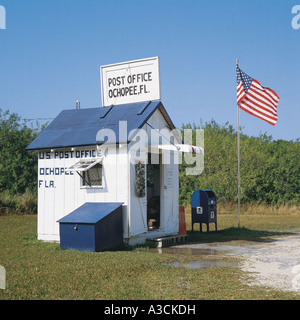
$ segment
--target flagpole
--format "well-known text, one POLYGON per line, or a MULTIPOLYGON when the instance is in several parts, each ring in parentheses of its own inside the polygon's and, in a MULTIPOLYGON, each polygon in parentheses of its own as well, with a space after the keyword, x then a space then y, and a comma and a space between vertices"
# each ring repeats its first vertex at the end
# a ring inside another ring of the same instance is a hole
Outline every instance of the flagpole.
MULTIPOLYGON (((240 124, 239 107, 237 104, 237 149, 238 167, 238 228, 240 228, 240 124)), ((236 59, 236 64, 239 65, 239 59, 236 59)))

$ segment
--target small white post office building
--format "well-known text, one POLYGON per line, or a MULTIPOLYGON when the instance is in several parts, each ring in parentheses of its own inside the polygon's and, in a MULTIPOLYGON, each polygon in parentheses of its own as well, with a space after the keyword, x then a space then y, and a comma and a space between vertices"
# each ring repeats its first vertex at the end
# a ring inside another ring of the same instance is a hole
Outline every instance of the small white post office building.
POLYGON ((178 206, 179 186, 177 152, 162 152, 164 143, 173 146, 179 151, 182 142, 176 134, 167 135, 175 128, 161 101, 141 102, 107 107, 74 109, 62 111, 39 135, 26 149, 32 151, 38 151, 38 239, 46 241, 60 241, 60 230, 58 220, 73 212, 86 203, 122 203, 123 220, 123 242, 130 244, 142 243, 149 238, 178 234, 179 226, 179 210, 178 206))

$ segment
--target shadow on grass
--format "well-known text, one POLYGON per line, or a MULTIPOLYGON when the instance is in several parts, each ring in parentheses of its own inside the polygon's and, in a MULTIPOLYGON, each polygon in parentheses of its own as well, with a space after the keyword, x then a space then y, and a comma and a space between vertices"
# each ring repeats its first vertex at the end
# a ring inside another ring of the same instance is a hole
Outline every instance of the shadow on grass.
MULTIPOLYGON (((237 241, 262 242, 272 242, 276 241, 273 237, 292 235, 296 233, 290 232, 281 232, 261 230, 253 230, 243 227, 239 228, 231 227, 215 232, 216 231, 204 232, 200 233, 199 231, 187 231, 188 239, 188 243, 203 243, 222 242, 237 241)), ((23 241, 24 239, 23 246, 29 246, 36 245, 47 246, 51 247, 56 250, 61 250, 57 243, 53 243, 45 242, 37 240, 37 233, 32 233, 30 234, 20 235, 20 237, 23 241)), ((129 245, 124 243, 119 246, 100 251, 103 252, 108 251, 112 252, 117 251, 129 251, 144 250, 156 248, 155 244, 145 243, 146 244, 129 245)))
MULTIPOLYGON (((231 227, 215 232, 216 231, 204 232, 200 233, 199 231, 187 231, 188 239, 188 243, 202 243, 221 242, 238 241, 261 242, 272 242, 277 241, 273 237, 292 235, 295 233, 291 232, 281 232, 261 230, 253 230, 243 227, 239 228, 231 227)), ((155 244, 146 243, 148 244, 140 244, 133 246, 125 244, 119 247, 108 250, 111 251, 131 251, 135 250, 156 248, 155 244)))
POLYGON ((241 241, 266 242, 271 242, 276 241, 271 237, 290 235, 295 234, 292 232, 281 232, 261 230, 253 230, 243 227, 237 228, 231 227, 215 232, 216 231, 204 232, 200 233, 199 231, 188 231, 188 242, 219 242, 236 241, 240 240, 241 241))

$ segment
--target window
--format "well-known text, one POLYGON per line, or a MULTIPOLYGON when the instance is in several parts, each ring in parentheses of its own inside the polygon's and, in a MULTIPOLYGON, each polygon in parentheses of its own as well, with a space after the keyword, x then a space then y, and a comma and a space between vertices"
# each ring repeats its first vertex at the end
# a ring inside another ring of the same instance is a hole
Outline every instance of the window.
POLYGON ((91 186, 89 187, 96 186, 102 186, 102 164, 98 163, 89 169, 85 171, 83 171, 82 176, 82 186, 91 186))
POLYGON ((83 159, 74 165, 65 170, 68 171, 75 171, 79 174, 82 179, 82 186, 85 187, 101 187, 102 185, 102 163, 99 163, 102 161, 102 157, 101 159, 83 159))

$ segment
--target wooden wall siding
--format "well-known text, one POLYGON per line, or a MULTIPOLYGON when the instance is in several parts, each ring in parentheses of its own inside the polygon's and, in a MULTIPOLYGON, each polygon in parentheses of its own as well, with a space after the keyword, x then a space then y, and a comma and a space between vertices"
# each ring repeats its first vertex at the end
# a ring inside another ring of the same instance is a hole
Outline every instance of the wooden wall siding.
MULTIPOLYGON (((57 151, 51 152, 51 159, 39 159, 38 166, 38 239, 48 241, 59 241, 59 225, 56 221, 68 214, 86 202, 124 202, 123 209, 123 234, 125 239, 160 236, 174 233, 178 233, 178 197, 179 193, 178 174, 178 164, 166 164, 161 166, 161 225, 160 229, 156 231, 148 232, 147 219, 147 195, 143 198, 137 198, 135 191, 135 169, 130 160, 131 160, 127 150, 132 146, 132 141, 128 146, 124 144, 120 147, 117 147, 117 154, 110 152, 108 147, 107 152, 103 158, 103 188, 93 188, 81 187, 81 177, 75 172, 72 174, 50 174, 52 175, 41 174, 41 170, 45 172, 46 168, 67 168, 78 162, 80 158, 55 158, 54 155, 57 151), (50 186, 50 181, 52 181, 53 186, 50 186)), ((159 110, 156 110, 147 122, 159 131, 167 126, 166 122, 159 110)), ((151 137, 151 129, 146 123, 143 128, 151 137)), ((90 150, 94 148, 78 148, 76 150, 90 150)))
MULTIPOLYGON (((86 202, 124 202, 124 225, 128 226, 126 217, 128 201, 128 164, 127 150, 126 146, 122 148, 117 148, 117 155, 110 151, 103 159, 103 188, 95 188, 81 187, 81 177, 75 172, 69 174, 49 175, 41 175, 41 168, 45 172, 47 168, 67 168, 81 160, 79 158, 59 159, 54 159, 54 153, 51 153, 51 159, 40 159, 38 165, 38 185, 41 184, 38 189, 38 238, 42 240, 59 241, 59 225, 56 221, 68 214, 86 202), (50 187, 50 181, 53 181, 54 187, 50 187)), ((76 150, 92 150, 90 148, 76 150)), ((47 170, 48 174, 51 171, 47 170)))

